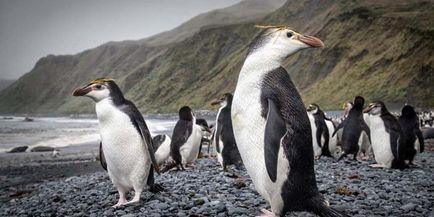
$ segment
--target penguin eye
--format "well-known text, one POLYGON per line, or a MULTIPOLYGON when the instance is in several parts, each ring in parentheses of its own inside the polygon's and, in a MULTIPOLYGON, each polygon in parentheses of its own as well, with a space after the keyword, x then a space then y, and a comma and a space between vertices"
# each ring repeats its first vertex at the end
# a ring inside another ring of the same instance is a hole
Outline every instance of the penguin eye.
POLYGON ((290 38, 293 36, 292 32, 287 32, 287 37, 290 38))
POLYGON ((102 85, 99 85, 99 84, 95 86, 96 88, 97 89, 101 89, 102 87, 102 85))

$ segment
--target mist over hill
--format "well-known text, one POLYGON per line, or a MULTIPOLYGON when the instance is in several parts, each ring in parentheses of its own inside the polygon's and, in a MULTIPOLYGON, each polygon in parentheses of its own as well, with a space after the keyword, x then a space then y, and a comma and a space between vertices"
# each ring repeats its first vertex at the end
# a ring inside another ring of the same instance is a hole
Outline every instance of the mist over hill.
POLYGON ((281 2, 257 4, 270 1, 246 1, 234 6, 200 15, 172 30, 139 41, 111 42, 75 55, 48 56, 40 59, 31 71, 0 93, 0 112, 36 112, 40 113, 57 112, 65 113, 82 112, 93 112, 94 105, 85 99, 72 97, 71 93, 74 88, 81 86, 96 78, 105 76, 114 77, 127 97, 133 101, 143 113, 166 112, 173 112, 183 105, 190 105, 195 109, 210 109, 209 102, 224 93, 233 91, 249 44, 260 30, 254 28, 254 24, 285 24, 292 27, 299 32, 317 36, 323 40, 326 46, 324 49, 309 49, 299 52, 288 59, 284 66, 291 75, 306 104, 316 102, 326 109, 339 108, 344 101, 352 99, 356 95, 361 95, 370 100, 379 99, 392 103, 411 103, 418 107, 434 107, 434 5, 433 1, 380 1, 358 0, 353 1, 317 0, 290 0, 279 8, 281 2))

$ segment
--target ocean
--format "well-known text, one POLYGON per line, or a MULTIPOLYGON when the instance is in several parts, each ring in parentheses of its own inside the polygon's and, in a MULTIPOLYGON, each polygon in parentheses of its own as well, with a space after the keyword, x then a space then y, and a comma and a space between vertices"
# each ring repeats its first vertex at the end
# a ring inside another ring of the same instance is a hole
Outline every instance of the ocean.
MULTIPOLYGON (((29 146, 29 151, 32 147, 39 146, 48 146, 57 148, 76 145, 99 143, 100 139, 97 119, 95 115, 84 115, 79 115, 61 116, 55 115, 33 116, 29 116, 33 121, 25 121, 26 116, 0 116, 0 153, 6 152, 15 147, 22 146, 29 146)), ((161 114, 157 115, 145 115, 145 121, 153 136, 159 134, 166 134, 171 136, 174 127, 178 118, 178 114, 161 114)), ((210 125, 215 123, 215 112, 201 112, 195 117, 206 119, 210 125)), ((328 114, 332 117, 342 114, 342 111, 329 111, 328 114)))
MULTIPOLYGON (((91 115, 80 115, 78 116, 60 116, 30 117, 33 121, 25 121, 26 116, 0 116, 0 152, 5 152, 14 147, 25 146, 33 147, 38 146, 63 147, 67 146, 98 142, 100 139, 98 128, 98 123, 96 117, 91 115)), ((145 118, 147 125, 150 130, 152 135, 161 134, 166 134, 171 135, 174 126, 177 120, 177 116, 173 115, 165 115, 160 117, 156 116, 145 118)))

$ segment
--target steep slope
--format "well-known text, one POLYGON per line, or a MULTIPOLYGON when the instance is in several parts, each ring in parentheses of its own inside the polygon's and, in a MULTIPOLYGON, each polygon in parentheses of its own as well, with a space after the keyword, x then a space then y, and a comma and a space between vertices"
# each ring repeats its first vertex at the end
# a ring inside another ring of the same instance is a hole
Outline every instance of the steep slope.
POLYGON ((326 48, 322 50, 312 49, 300 52, 289 58, 285 65, 303 96, 305 103, 317 102, 326 109, 338 108, 343 102, 358 94, 365 96, 368 100, 381 99, 387 102, 400 103, 408 102, 420 107, 434 107, 434 57, 434 2, 411 1, 378 1, 360 0, 356 1, 310 0, 291 0, 279 9, 260 21, 218 26, 202 27, 200 31, 182 41, 160 46, 150 46, 140 42, 131 42, 110 43, 74 56, 51 56, 41 59, 32 71, 8 88, 0 93, 0 112, 92 112, 92 106, 84 100, 71 97, 70 93, 73 88, 84 83, 93 78, 109 75, 117 79, 128 98, 137 103, 142 112, 174 112, 182 105, 189 104, 196 109, 209 108, 208 103, 211 99, 225 92, 233 92, 248 44, 259 31, 252 26, 257 23, 266 24, 286 24, 302 32, 315 35, 324 40, 326 48))
POLYGON ((262 18, 272 12, 279 8, 284 4, 286 0, 246 0, 238 3, 238 4, 198 15, 187 22, 169 31, 163 32, 154 36, 141 40, 144 44, 155 46, 162 45, 175 42, 179 42, 187 38, 192 36, 205 26, 220 26, 232 24, 237 24, 253 20, 262 18))
POLYGON ((0 91, 6 88, 12 84, 12 83, 16 81, 14 80, 0 80, 0 91))

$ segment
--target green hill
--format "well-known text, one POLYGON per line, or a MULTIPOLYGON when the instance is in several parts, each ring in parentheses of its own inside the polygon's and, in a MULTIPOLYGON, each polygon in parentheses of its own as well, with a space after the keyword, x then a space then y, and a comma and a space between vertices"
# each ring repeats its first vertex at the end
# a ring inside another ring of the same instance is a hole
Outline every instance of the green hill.
POLYGON ((254 17, 241 23, 229 22, 227 24, 204 26, 197 32, 180 41, 171 42, 163 45, 148 43, 144 40, 137 41, 111 42, 75 55, 61 56, 48 56, 41 59, 32 70, 6 89, 0 92, 0 112, 93 112, 93 105, 87 100, 72 97, 71 92, 74 88, 80 86, 97 77, 108 76, 115 78, 129 99, 135 102, 143 113, 176 111, 181 105, 189 104, 196 109, 210 108, 209 103, 211 99, 225 92, 230 92, 234 90, 239 71, 244 60, 247 46, 260 30, 254 28, 254 24, 286 24, 301 32, 317 36, 325 42, 327 48, 306 50, 289 57, 285 66, 302 94, 305 103, 316 102, 326 109, 340 108, 343 101, 351 99, 356 95, 363 95, 369 100, 380 99, 390 103, 410 103, 420 107, 434 107, 434 2, 412 1, 372 1, 292 0, 285 3, 282 7, 263 18, 254 17))

